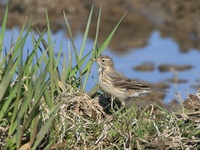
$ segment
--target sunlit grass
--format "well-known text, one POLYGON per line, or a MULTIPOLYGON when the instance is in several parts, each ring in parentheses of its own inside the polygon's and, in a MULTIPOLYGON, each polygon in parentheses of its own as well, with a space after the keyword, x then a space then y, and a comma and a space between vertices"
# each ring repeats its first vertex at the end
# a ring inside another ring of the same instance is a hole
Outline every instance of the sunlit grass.
MULTIPOLYGON (((63 47, 62 43, 57 57, 54 56, 54 43, 52 42, 50 24, 48 17, 46 13, 47 25, 47 29, 42 32, 38 31, 39 38, 37 39, 31 28, 31 22, 29 23, 25 22, 23 27, 21 29, 20 34, 12 46, 10 50, 5 50, 5 55, 3 52, 3 46, 4 36, 6 29, 6 23, 8 15, 8 4, 7 7, 1 29, 0 38, 0 53, 1 55, 0 70, 0 125, 5 131, 5 136, 1 138, 2 146, 6 149, 35 149, 39 146, 40 147, 42 141, 47 136, 49 140, 51 132, 55 134, 57 122, 61 124, 58 113, 62 103, 62 96, 66 93, 71 93, 72 90, 85 89, 91 66, 91 62, 86 60, 99 56, 108 45, 121 20, 119 22, 108 37, 98 49, 96 46, 100 21, 100 16, 99 14, 97 32, 95 42, 92 50, 84 56, 84 50, 93 12, 93 6, 91 9, 80 52, 79 54, 74 42, 73 35, 65 13, 64 12, 64 17, 72 46, 72 48, 68 46, 68 54, 64 52, 64 58, 62 63, 60 59, 63 47), (23 56, 24 51, 24 46, 29 35, 32 35, 33 48, 25 59, 23 56), (71 52, 73 50, 75 54, 76 64, 73 68, 71 52), (47 41, 43 36, 46 31, 47 33, 47 41), (60 73, 58 66, 60 63, 62 67, 60 73), (82 81, 83 75, 86 78, 83 85, 82 81), (82 64, 86 64, 84 68, 82 64)), ((55 139, 51 137, 51 141, 46 141, 45 145, 41 148, 49 147, 54 141, 59 142, 55 139)))

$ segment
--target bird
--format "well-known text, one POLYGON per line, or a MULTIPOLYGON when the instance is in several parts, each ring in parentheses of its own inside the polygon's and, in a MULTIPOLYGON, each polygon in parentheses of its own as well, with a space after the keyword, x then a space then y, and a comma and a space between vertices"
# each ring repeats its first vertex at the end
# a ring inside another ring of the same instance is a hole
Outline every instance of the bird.
POLYGON ((112 102, 111 105, 113 108, 113 102, 114 100, 120 102, 122 106, 126 106, 129 105, 130 101, 133 101, 134 97, 137 97, 143 94, 149 93, 153 91, 150 87, 141 83, 137 81, 127 77, 115 69, 114 63, 111 57, 109 56, 103 55, 101 55, 97 58, 91 60, 97 62, 98 66, 99 64, 98 75, 98 82, 101 89, 104 93, 106 96, 110 97, 112 102))

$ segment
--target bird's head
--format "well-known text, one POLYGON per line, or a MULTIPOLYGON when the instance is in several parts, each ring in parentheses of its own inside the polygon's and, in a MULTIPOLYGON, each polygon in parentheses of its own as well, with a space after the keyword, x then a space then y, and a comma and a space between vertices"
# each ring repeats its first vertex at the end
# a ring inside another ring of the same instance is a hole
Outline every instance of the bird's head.
POLYGON ((114 63, 111 57, 104 55, 102 55, 96 59, 92 59, 92 60, 97 62, 99 65, 101 67, 105 69, 108 68, 114 68, 114 63))

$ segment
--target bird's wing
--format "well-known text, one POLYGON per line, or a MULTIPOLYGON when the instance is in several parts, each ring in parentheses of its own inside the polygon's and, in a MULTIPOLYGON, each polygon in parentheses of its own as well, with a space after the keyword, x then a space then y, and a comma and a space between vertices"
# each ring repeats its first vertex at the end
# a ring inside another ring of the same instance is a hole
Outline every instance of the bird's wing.
POLYGON ((116 71, 115 73, 110 74, 110 77, 112 81, 113 85, 119 88, 125 88, 137 90, 150 90, 150 88, 149 87, 138 82, 129 78, 128 78, 122 74, 116 71))

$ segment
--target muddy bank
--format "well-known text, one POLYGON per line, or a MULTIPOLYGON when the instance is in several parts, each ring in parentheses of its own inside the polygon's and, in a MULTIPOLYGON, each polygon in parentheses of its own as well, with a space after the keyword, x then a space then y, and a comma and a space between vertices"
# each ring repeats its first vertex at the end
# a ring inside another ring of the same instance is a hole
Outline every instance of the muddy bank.
MULTIPOLYGON (((126 51, 130 48, 141 47, 146 45, 150 34, 153 30, 159 30, 162 34, 162 36, 168 36, 174 39, 180 46, 181 51, 185 52, 192 48, 200 49, 200 21, 200 1, 190 0, 192 1, 182 0, 173 0, 165 1, 151 0, 141 1, 137 0, 133 1, 129 0, 121 1, 123 0, 112 0, 108 1, 103 1, 103 8, 101 22, 99 42, 101 43, 106 37, 113 27, 123 14, 127 11, 127 14, 109 46, 113 50, 120 52, 126 51)), ((84 31, 90 9, 94 3, 94 13, 89 36, 94 39, 99 6, 99 2, 86 0, 87 1, 69 0, 65 1, 61 0, 56 1, 52 0, 45 1, 35 0, 30 0, 26 1, 22 0, 10 0, 9 5, 9 9, 8 26, 11 28, 16 25, 20 27, 22 26, 27 17, 32 18, 33 22, 32 24, 33 28, 37 27, 42 30, 46 27, 46 21, 45 12, 49 13, 48 14, 51 25, 51 29, 55 32, 65 27, 63 11, 66 13, 73 31, 76 32, 84 31)), ((3 15, 3 11, 6 6, 2 4, 0 14, 0 22, 2 22, 3 15)))

